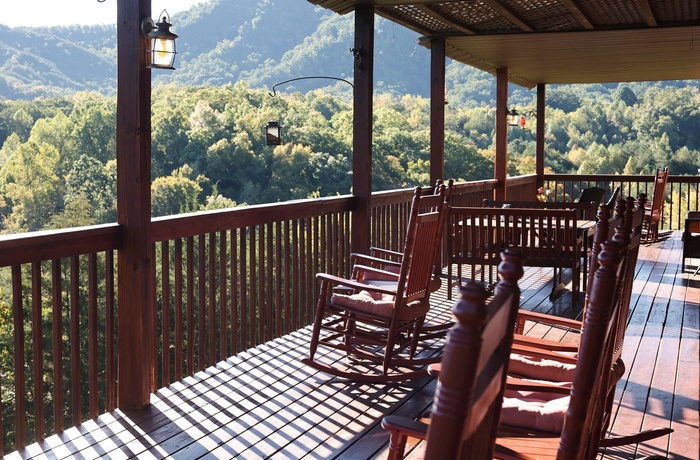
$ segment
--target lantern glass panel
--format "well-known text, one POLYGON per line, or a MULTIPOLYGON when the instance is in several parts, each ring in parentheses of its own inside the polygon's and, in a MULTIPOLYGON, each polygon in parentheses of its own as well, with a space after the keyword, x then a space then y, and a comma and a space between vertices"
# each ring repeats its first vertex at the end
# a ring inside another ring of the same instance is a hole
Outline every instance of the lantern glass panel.
POLYGON ((175 47, 175 41, 158 37, 154 37, 151 41, 152 51, 152 60, 151 64, 155 67, 166 68, 171 68, 173 65, 176 52, 175 47))
POLYGON ((281 145, 281 127, 278 125, 273 125, 271 124, 266 127, 266 145, 270 146, 277 145, 281 145))

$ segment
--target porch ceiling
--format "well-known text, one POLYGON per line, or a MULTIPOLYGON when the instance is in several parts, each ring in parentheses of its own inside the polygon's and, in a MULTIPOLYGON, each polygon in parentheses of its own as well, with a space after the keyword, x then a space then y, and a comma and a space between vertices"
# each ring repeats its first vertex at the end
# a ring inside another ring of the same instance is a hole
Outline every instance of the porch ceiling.
POLYGON ((561 84, 700 79, 700 29, 693 26, 700 25, 700 3, 696 0, 451 0, 307 0, 341 14, 353 11, 356 4, 367 3, 374 4, 376 13, 422 34, 421 44, 430 48, 430 38, 445 37, 447 56, 495 75, 497 68, 508 67, 510 82, 530 88, 539 83, 561 84))

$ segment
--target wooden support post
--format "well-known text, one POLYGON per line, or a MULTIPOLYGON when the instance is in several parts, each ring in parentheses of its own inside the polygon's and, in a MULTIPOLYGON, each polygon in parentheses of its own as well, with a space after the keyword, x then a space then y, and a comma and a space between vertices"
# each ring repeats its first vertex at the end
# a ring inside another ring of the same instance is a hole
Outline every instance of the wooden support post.
POLYGON ((438 179, 445 179, 444 172, 445 109, 446 98, 445 77, 445 62, 446 50, 444 37, 431 40, 431 81, 430 94, 431 100, 430 105, 431 109, 430 116, 430 185, 434 185, 438 179))
POLYGON ((373 96, 374 27, 374 6, 367 4, 358 4, 355 9, 355 39, 353 51, 354 55, 354 111, 353 134, 353 192, 355 199, 355 204, 352 215, 352 251, 366 253, 370 246, 370 204, 372 188, 372 130, 373 96))
POLYGON ((142 19, 151 15, 151 0, 117 0, 118 87, 117 92, 117 194, 118 220, 122 233, 122 243, 117 253, 118 285, 118 327, 119 349, 118 384, 118 407, 128 410, 146 407, 150 402, 150 394, 155 374, 155 339, 152 333, 155 322, 153 295, 154 287, 151 283, 150 236, 151 201, 150 186, 151 162, 150 147, 151 71, 146 66, 145 46, 147 40, 141 35, 140 24, 142 19))
POLYGON ((545 84, 541 83, 537 85, 537 119, 536 142, 536 173, 537 177, 536 184, 538 188, 544 185, 544 167, 545 145, 545 84))
POLYGON ((507 159, 507 133, 508 127, 507 125, 506 114, 508 107, 508 68, 497 68, 496 119, 496 151, 494 169, 494 177, 498 182, 494 195, 494 200, 506 200, 507 159))

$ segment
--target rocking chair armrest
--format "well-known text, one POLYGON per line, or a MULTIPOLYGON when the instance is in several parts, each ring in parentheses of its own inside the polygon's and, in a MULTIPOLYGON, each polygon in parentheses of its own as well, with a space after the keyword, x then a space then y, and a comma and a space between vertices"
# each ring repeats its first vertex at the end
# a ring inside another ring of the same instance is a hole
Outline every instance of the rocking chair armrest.
POLYGON ((524 310, 518 310, 517 323, 524 325, 524 322, 528 320, 530 321, 562 326, 577 330, 582 330, 582 325, 581 321, 542 313, 524 310))
POLYGON ((377 247, 371 247, 370 249, 370 253, 371 255, 376 257, 387 256, 399 258, 399 259, 403 257, 403 253, 401 252, 386 249, 377 247))
POLYGON ((381 423, 382 427, 388 431, 399 433, 403 435, 423 440, 426 439, 428 427, 429 426, 422 422, 399 416, 391 415, 383 418, 381 423))
POLYGON ((578 361, 578 357, 576 356, 566 354, 556 351, 544 349, 536 346, 530 346, 519 343, 514 343, 512 347, 512 353, 556 361, 566 364, 576 364, 578 361))
MULTIPOLYGON (((381 276, 383 278, 390 278, 391 281, 398 281, 399 277, 398 273, 388 271, 364 265, 355 265, 353 268, 353 276, 356 276, 359 271, 365 274, 373 274, 381 276)), ((363 279, 367 279, 367 276, 363 276, 363 279)))
POLYGON ((514 344, 526 346, 531 346, 545 349, 550 351, 563 352, 571 352, 575 353, 578 352, 579 344, 575 343, 555 342, 555 341, 529 336, 524 336, 517 334, 514 337, 514 344))
POLYGON ((381 293, 383 294, 396 295, 396 290, 390 287, 383 287, 366 284, 326 273, 317 273, 316 278, 324 282, 328 282, 332 284, 345 286, 345 287, 353 289, 357 291, 363 290, 381 293))
POLYGON ((353 265, 359 262, 366 264, 382 264, 386 266, 391 266, 400 267, 402 263, 395 261, 389 260, 382 258, 374 256, 370 256, 365 254, 355 253, 351 253, 351 260, 353 265))
POLYGON ((506 379, 506 390, 534 392, 544 392, 556 394, 567 395, 571 392, 570 388, 544 381, 538 381, 523 379, 509 375, 506 379))

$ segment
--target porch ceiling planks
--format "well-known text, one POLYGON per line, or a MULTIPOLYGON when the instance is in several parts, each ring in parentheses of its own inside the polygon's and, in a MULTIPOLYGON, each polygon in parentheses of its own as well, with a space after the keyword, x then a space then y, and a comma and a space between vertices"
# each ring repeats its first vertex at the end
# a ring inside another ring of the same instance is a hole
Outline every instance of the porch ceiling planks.
MULTIPOLYGON (((700 37, 694 26, 700 24, 700 6, 691 0, 629 0, 614 2, 599 0, 580 2, 569 0, 555 0, 544 2, 537 0, 454 0, 448 1, 426 0, 372 0, 377 14, 413 30, 424 37, 420 43, 430 48, 430 38, 445 37, 448 57, 495 75, 498 68, 508 68, 510 82, 531 88, 540 83, 564 84, 696 79, 700 78, 699 47, 695 45, 700 37)), ((369 2, 363 0, 307 0, 342 15, 353 11, 357 4, 369 2)))
MULTIPOLYGON (((114 411, 28 447, 23 451, 8 454, 5 458, 65 458, 78 453, 84 459, 111 458, 301 458, 306 455, 327 458, 386 458, 388 438, 379 425, 382 416, 392 413, 418 418, 430 405, 436 381, 428 379, 402 384, 378 385, 346 382, 318 373, 298 362, 307 352, 310 330, 306 328, 238 355, 152 394, 152 408, 128 413, 114 411)), ((673 453, 677 459, 697 452, 700 435, 698 428, 698 347, 700 276, 691 276, 697 261, 692 259, 686 273, 680 273, 680 232, 656 244, 642 245, 634 283, 630 323, 623 354, 628 370, 618 387, 616 416, 612 428, 615 434, 668 425, 677 430, 670 437, 645 443, 639 448, 628 446, 606 450, 605 459, 628 458, 636 452, 640 455, 673 453)), ((551 269, 528 268, 522 283, 522 308, 543 312, 558 312, 569 317, 578 315, 581 309, 569 307, 570 294, 566 293, 554 303, 548 300, 551 269)), ((433 298, 435 321, 446 321, 452 301, 447 301, 444 287, 433 298)), ((563 331, 540 329, 535 326, 529 328, 529 335, 557 334, 566 341, 563 331)), ((344 359, 339 351, 328 351, 324 359, 333 360, 344 359)))

